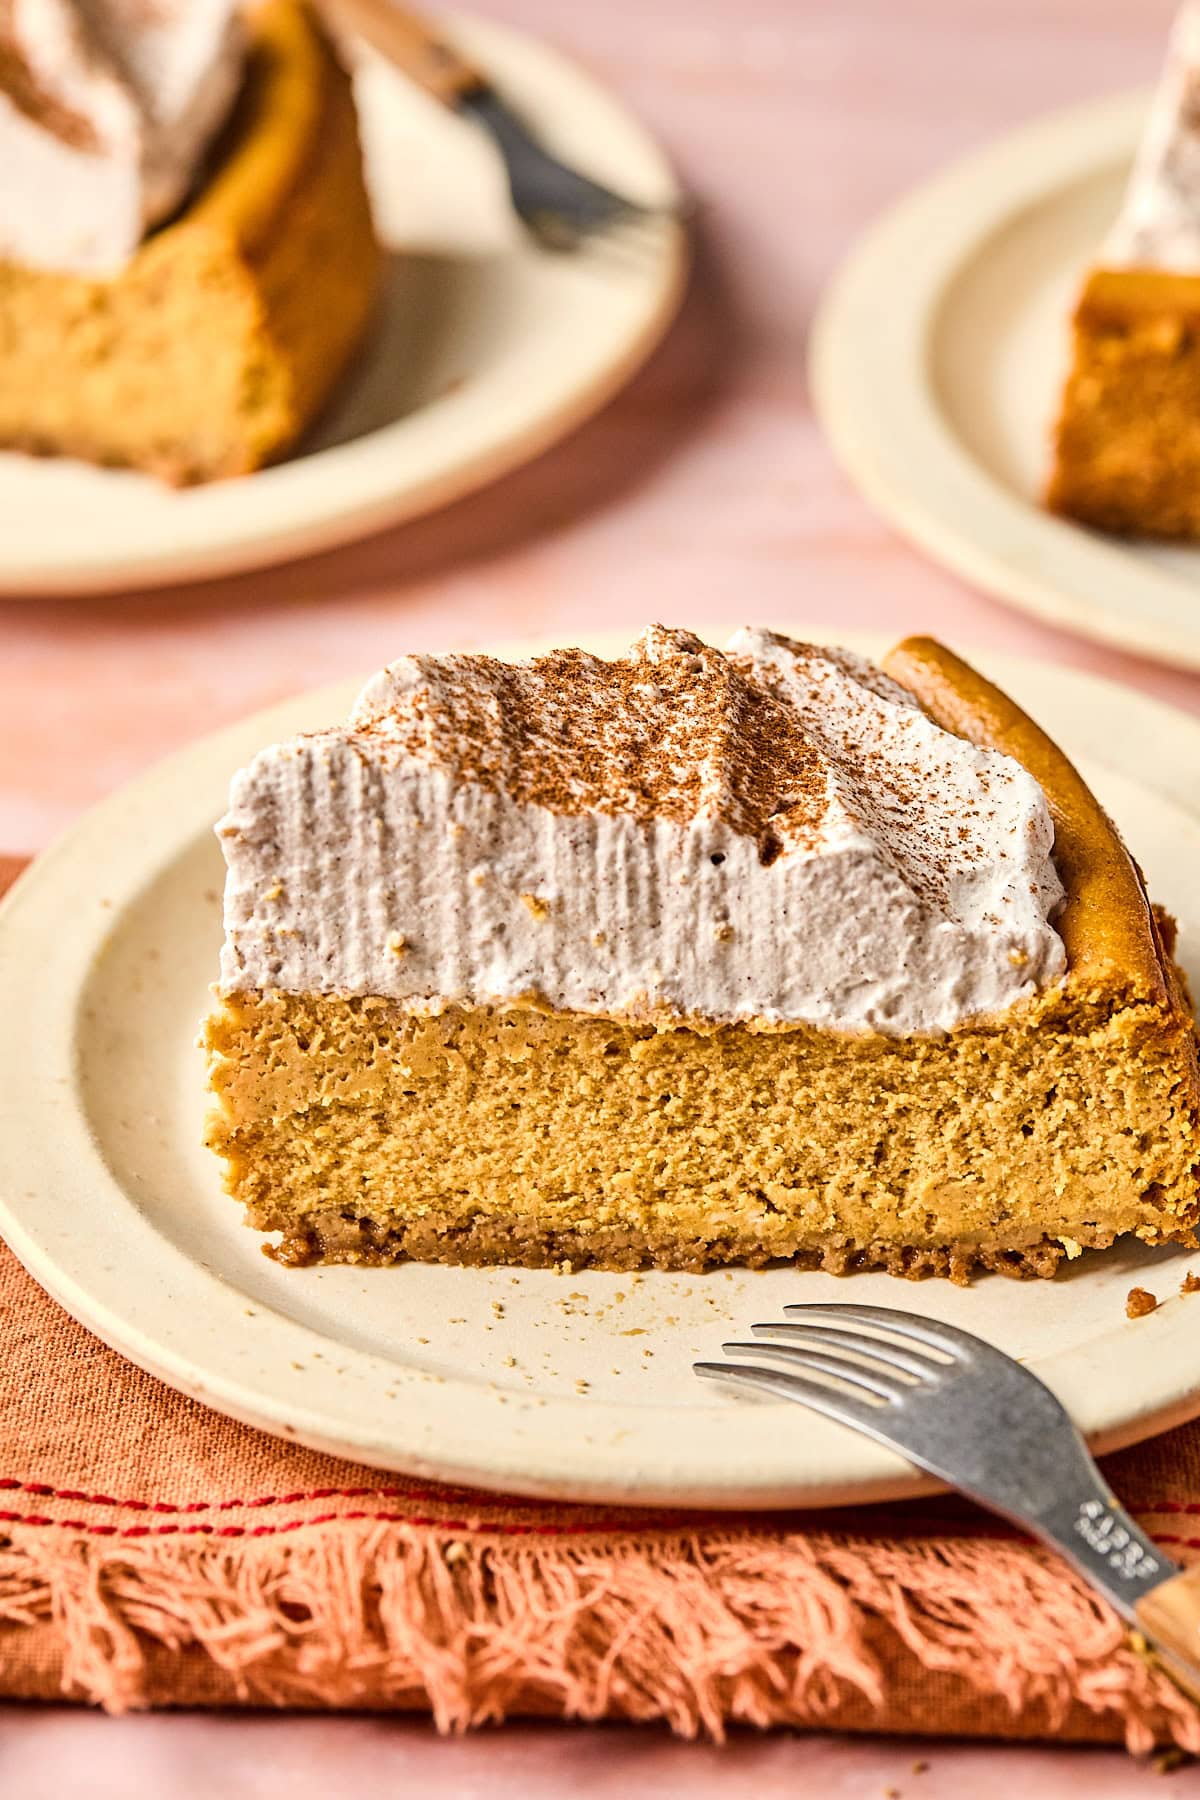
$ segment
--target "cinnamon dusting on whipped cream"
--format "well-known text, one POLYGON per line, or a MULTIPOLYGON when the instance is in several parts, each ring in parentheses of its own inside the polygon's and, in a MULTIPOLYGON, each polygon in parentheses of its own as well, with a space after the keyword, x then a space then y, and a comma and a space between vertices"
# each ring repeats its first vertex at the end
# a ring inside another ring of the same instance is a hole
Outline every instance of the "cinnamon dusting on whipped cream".
POLYGON ((345 729, 301 737, 264 752, 236 779, 221 833, 228 865, 223 990, 263 988, 388 995, 420 1009, 529 999, 567 1010, 709 1022, 805 1023, 899 1035, 944 1030, 1028 998, 1062 975, 1066 956, 1052 920, 1061 898, 1045 796, 1021 764, 942 731, 903 688, 861 657, 748 629, 720 653, 687 632, 653 627, 614 664, 571 650, 515 666, 480 657, 404 657, 369 682, 345 729), (273 880, 284 884, 287 917, 262 912, 260 895, 273 880), (413 946, 403 960, 377 954, 395 931, 413 946))
POLYGON ((17 0, 0 0, 0 93, 34 126, 51 134, 73 150, 94 154, 100 147, 100 135, 94 122, 55 94, 47 87, 23 50, 16 28, 15 11, 17 0))
POLYGON ((0 261, 87 275, 112 275, 134 254, 148 230, 174 212, 195 185, 210 143, 230 113, 241 79, 246 45, 239 0, 0 0, 0 261))
POLYGON ((827 789, 817 749, 798 727, 794 712, 754 678, 752 666, 711 648, 687 631, 650 627, 625 658, 610 663, 577 649, 564 649, 524 664, 506 664, 485 656, 412 656, 393 664, 368 686, 354 714, 354 734, 375 738, 391 755, 437 762, 456 777, 564 817, 592 812, 688 822, 705 812, 747 835, 817 826, 828 802, 827 789))

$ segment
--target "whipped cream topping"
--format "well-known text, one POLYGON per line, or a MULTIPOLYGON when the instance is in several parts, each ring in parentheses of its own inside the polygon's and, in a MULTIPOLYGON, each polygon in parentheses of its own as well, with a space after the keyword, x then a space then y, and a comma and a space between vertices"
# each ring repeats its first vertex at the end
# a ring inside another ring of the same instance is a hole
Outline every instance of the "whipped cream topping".
POLYGON ((385 995, 420 1009, 536 998, 556 1008, 618 1016, 799 1023, 896 1035, 937 1032, 1029 997, 1065 972, 1064 946, 1050 921, 1064 894, 1051 858, 1053 829, 1041 789, 1019 763, 944 732, 901 686, 859 656, 745 629, 720 653, 686 632, 650 627, 623 661, 607 663, 573 650, 515 666, 480 657, 403 657, 369 682, 345 728, 298 737, 263 752, 234 779, 228 812, 217 828, 228 865, 221 989, 385 995))
POLYGON ((1170 37, 1164 69, 1151 107, 1120 213, 1102 248, 1100 260, 1105 266, 1128 266, 1200 273, 1200 6, 1188 2, 1178 14, 1170 37))
POLYGON ((175 210, 191 189, 210 141, 227 116, 241 80, 245 48, 238 0, 0 0, 0 259, 79 274, 104 275, 116 272, 135 251, 147 230, 175 210))

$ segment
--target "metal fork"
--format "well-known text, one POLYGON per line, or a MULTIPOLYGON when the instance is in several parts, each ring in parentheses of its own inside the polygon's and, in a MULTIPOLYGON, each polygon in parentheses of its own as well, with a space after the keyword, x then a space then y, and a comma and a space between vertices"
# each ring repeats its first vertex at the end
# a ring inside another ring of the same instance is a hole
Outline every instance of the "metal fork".
POLYGON ((730 1342, 721 1347, 729 1358, 768 1357, 770 1363, 698 1362, 695 1373, 794 1400, 882 1443, 933 1475, 1056 1548, 1153 1646, 1165 1670, 1195 1698, 1200 1699, 1200 1565, 1184 1572, 1147 1537, 1110 1492, 1078 1431, 1058 1399, 1033 1372, 975 1335, 916 1314, 866 1304, 788 1304, 785 1320, 751 1326, 755 1342, 730 1342))
POLYGON ((547 152, 480 71, 415 13, 391 0, 320 0, 332 22, 357 35, 436 98, 481 125, 495 141, 505 165, 514 210, 528 228, 547 248, 570 249, 595 232, 620 224, 680 215, 678 205, 651 206, 635 201, 574 170, 547 152))

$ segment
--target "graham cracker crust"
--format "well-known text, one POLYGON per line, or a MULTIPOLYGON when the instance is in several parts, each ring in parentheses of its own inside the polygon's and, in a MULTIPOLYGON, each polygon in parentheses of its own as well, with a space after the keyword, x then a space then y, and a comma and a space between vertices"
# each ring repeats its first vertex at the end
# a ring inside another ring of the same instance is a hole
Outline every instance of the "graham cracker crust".
MULTIPOLYGON (((984 1246, 963 1241, 928 1249, 878 1240, 858 1245, 845 1236, 831 1236, 821 1243, 799 1247, 788 1257, 774 1256, 753 1242, 660 1240, 624 1227, 612 1231, 538 1230, 513 1220, 480 1219, 469 1227, 440 1225, 427 1219, 389 1227, 344 1209, 313 1214, 287 1227, 278 1246, 264 1246, 266 1254, 290 1268, 335 1263, 382 1266, 411 1261, 473 1266, 565 1267, 573 1272, 588 1268, 624 1272, 649 1268, 690 1273, 736 1264, 750 1269, 785 1266, 843 1275, 874 1268, 911 1281, 940 1276, 965 1286, 975 1271, 994 1272, 1015 1279, 1050 1278, 1067 1252, 1062 1245, 1047 1238, 1027 1246, 984 1246)), ((1088 1242, 1090 1248, 1103 1248, 1112 1241, 1112 1234, 1096 1233, 1088 1242)))

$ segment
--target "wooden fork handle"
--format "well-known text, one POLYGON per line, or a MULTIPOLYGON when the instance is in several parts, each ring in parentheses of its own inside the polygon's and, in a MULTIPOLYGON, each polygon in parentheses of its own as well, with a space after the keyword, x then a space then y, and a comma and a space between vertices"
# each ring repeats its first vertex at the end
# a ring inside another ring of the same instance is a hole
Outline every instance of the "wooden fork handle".
POLYGON ((1164 1667, 1192 1698, 1200 1702, 1200 1564, 1177 1574, 1153 1589, 1138 1602, 1135 1609, 1138 1624, 1161 1657, 1164 1667))
POLYGON ((389 0, 319 0, 326 15, 336 26, 359 37, 434 97, 452 106, 469 94, 487 85, 484 76, 417 14, 389 0))

